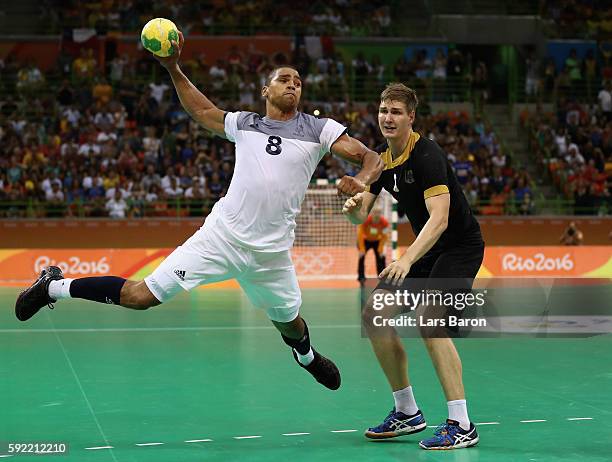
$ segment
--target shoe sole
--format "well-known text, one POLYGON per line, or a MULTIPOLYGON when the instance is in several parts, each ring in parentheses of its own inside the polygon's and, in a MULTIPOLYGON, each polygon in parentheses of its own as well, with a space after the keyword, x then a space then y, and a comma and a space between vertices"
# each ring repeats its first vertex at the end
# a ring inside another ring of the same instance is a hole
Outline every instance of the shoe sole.
POLYGON ((478 444, 479 440, 479 437, 475 438, 475 439, 468 442, 460 443, 456 445, 445 447, 427 447, 419 443, 419 445, 422 449, 427 450, 449 450, 465 448, 472 447, 478 444))
POLYGON ((21 321, 26 321, 30 319, 35 313, 34 313, 30 316, 26 317, 23 313, 23 311, 19 305, 25 291, 20 293, 17 299, 15 309, 15 314, 18 320, 21 321))
POLYGON ((411 435, 417 433, 424 431, 427 427, 426 421, 423 423, 410 428, 409 430, 403 430, 399 432, 385 432, 379 433, 367 431, 363 435, 367 438, 375 440, 380 440, 396 438, 398 437, 411 435))

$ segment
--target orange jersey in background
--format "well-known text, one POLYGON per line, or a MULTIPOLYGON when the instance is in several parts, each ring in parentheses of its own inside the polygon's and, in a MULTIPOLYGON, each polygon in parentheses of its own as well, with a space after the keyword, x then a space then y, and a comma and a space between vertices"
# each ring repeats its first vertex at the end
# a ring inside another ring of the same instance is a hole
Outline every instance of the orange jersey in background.
POLYGON ((379 252, 381 252, 387 237, 383 230, 389 226, 389 222, 385 218, 381 216, 377 223, 374 223, 371 216, 368 216, 365 222, 358 227, 358 247, 361 252, 365 252, 365 241, 379 241, 379 252))

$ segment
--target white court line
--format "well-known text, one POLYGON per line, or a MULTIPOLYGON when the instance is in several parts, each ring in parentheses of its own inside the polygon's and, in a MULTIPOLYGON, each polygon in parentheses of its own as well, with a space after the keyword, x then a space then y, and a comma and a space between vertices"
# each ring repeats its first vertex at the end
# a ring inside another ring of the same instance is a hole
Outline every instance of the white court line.
MULTIPOLYGON (((71 333, 124 332, 155 332, 198 331, 223 331, 246 330, 275 330, 275 326, 202 326, 198 327, 188 326, 183 327, 133 328, 76 328, 54 329, 0 329, 0 334, 9 333, 71 333)), ((347 329, 360 328, 360 324, 349 324, 345 325, 331 325, 309 326, 309 328, 316 329, 347 329)))
POLYGON ((10 454, 8 455, 0 455, 0 458, 6 458, 11 457, 14 455, 10 454))
MULTIPOLYGON (((251 435, 247 436, 236 436, 232 438, 238 440, 247 439, 253 439, 262 438, 262 435, 251 435)), ((186 440, 183 442, 188 443, 213 442, 213 439, 195 439, 191 440, 186 440)), ((296 432, 294 433, 285 433, 281 436, 298 436, 309 435, 312 433, 306 432, 296 432)), ((137 443, 136 446, 156 446, 166 444, 161 442, 154 442, 150 443, 137 443)), ((595 418, 589 417, 574 417, 565 419, 569 421, 592 420, 595 418)), ((536 419, 532 420, 521 420, 520 423, 533 423, 548 422, 544 419, 536 419)), ((100 446, 96 447, 87 447, 86 450, 90 450, 113 449, 113 446, 100 446)), ((344 430, 332 430, 331 433, 347 433, 356 432, 359 430, 351 429, 346 429, 344 430)), ((478 422, 474 425, 500 425, 500 422, 478 422)), ((6 457, 10 457, 13 455, 0 455, 0 458, 6 457)), ((431 426, 427 426, 427 428, 434 428, 438 426, 432 424, 431 426)))
POLYGON ((66 360, 77 384, 94 421, 103 440, 109 447, 111 456, 114 462, 118 462, 113 451, 113 447, 109 445, 109 441, 100 424, 87 395, 84 389, 76 371, 65 347, 56 329, 48 310, 45 313, 52 328, 51 330, 60 346, 66 360))

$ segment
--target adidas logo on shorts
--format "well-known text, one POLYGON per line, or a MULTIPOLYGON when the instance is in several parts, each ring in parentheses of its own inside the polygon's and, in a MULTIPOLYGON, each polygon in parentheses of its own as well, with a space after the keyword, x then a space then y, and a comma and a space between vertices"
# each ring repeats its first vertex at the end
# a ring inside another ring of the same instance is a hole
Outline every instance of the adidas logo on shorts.
POLYGON ((185 280, 185 276, 186 272, 185 270, 180 270, 176 269, 178 270, 174 270, 174 273, 183 281, 185 280))

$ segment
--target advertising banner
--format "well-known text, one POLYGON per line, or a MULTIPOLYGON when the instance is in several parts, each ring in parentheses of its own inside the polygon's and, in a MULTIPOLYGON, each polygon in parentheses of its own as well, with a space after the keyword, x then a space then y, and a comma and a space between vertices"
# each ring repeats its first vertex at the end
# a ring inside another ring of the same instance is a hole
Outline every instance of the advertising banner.
MULTIPOLYGON (((140 279, 152 272, 173 249, 14 249, 0 250, 0 285, 21 286, 31 282, 44 266, 58 265, 67 277, 75 277, 114 275, 130 278, 140 279)), ((612 246, 565 247, 553 246, 549 247, 488 247, 478 277, 612 277, 612 246)), ((356 280, 358 254, 356 248, 348 247, 315 246, 293 248, 292 257, 301 281, 356 280)), ((366 255, 366 272, 369 277, 375 277, 374 255, 366 255)))

